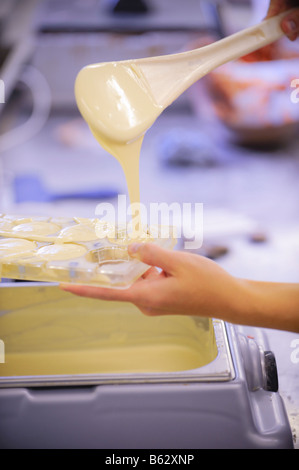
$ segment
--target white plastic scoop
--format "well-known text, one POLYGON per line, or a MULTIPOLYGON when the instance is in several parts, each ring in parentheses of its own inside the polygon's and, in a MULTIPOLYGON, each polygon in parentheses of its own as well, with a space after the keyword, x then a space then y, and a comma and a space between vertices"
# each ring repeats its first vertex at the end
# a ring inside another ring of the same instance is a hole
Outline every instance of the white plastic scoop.
POLYGON ((77 103, 81 113, 89 125, 96 137, 107 150, 111 152, 111 143, 115 154, 115 146, 134 141, 140 138, 155 121, 162 112, 168 106, 196 81, 214 69, 228 62, 239 58, 279 39, 284 34, 280 25, 281 21, 289 12, 284 13, 266 20, 255 26, 244 30, 205 47, 181 53, 141 59, 96 64, 85 67, 79 73, 76 80, 75 89, 77 103))

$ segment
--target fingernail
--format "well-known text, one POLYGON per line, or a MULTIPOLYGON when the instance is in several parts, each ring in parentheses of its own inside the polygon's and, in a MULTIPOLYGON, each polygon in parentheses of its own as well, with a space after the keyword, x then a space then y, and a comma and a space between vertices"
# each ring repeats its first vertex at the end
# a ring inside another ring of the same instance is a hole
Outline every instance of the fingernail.
POLYGON ((61 283, 60 285, 59 283, 59 288, 63 290, 68 290, 69 286, 70 285, 66 284, 61 283))
POLYGON ((285 23, 287 30, 288 33, 294 33, 298 32, 298 28, 297 24, 294 20, 290 19, 291 20, 287 20, 285 23))
POLYGON ((142 244, 138 243, 132 243, 132 244, 128 246, 128 251, 131 256, 132 256, 136 255, 139 251, 140 247, 141 249, 142 244))

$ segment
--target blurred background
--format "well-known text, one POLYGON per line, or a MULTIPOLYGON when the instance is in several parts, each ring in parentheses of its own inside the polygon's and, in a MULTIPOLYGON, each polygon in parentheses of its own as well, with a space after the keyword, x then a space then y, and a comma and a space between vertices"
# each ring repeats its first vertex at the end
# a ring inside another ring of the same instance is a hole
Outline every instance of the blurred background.
MULTIPOLYGON (((106 200, 117 203, 117 194, 128 194, 123 173, 118 162, 97 144, 78 111, 74 96, 74 79, 81 68, 92 63, 161 55, 200 47, 262 20, 268 9, 268 0, 188 0, 188 6, 177 0, 59 0, 2 0, 0 10, 0 77, 5 87, 5 103, 0 103, 0 212, 5 213, 93 217, 97 203, 106 200)), ((199 202, 204 204, 206 251, 209 243, 220 248, 209 255, 214 256, 229 252, 233 236, 241 234, 253 241, 269 241, 279 232, 292 233, 297 230, 298 210, 298 153, 299 103, 293 102, 296 90, 290 86, 299 76, 299 42, 292 43, 284 39, 274 45, 216 70, 198 82, 167 109, 149 131, 144 140, 140 167, 141 200, 146 206, 151 202, 199 202)))
MULTIPOLYGON (((0 0, 0 78, 5 87, 5 103, 0 103, 0 213, 5 214, 94 217, 96 205, 103 200, 117 204, 117 194, 128 194, 121 166, 96 143, 77 109, 73 91, 76 75, 82 67, 91 63, 152 56, 178 52, 205 45, 262 20, 269 8, 266 0, 126 0, 0 0)), ((141 153, 140 168, 141 200, 146 206, 151 202, 204 203, 204 244, 198 252, 215 260, 234 275, 262 280, 289 282, 299 282, 299 93, 291 86, 299 76, 299 40, 294 43, 283 39, 274 45, 220 68, 197 83, 166 110, 146 135, 141 153)), ((276 335, 273 331, 272 340, 280 349, 278 360, 288 408, 294 429, 298 426, 298 394, 287 392, 287 388, 295 384, 294 367, 290 362, 292 336, 276 335)), ((179 240, 178 249, 183 248, 183 240, 179 240)))

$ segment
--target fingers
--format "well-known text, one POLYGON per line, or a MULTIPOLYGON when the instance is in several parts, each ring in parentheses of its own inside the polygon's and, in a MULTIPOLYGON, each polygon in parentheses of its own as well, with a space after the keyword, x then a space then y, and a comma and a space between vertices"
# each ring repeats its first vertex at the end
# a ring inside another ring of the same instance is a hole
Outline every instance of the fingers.
POLYGON ((106 300, 123 301, 130 301, 129 289, 127 290, 95 287, 89 286, 79 286, 65 284, 61 284, 59 287, 63 290, 82 297, 86 297, 90 298, 106 300))
POLYGON ((267 18, 269 18, 279 14, 290 9, 298 7, 298 8, 286 16, 282 21, 281 26, 283 31, 289 39, 293 41, 297 39, 299 35, 299 0, 272 0, 269 7, 267 18))
MULTIPOLYGON (((66 284, 61 284, 60 287, 63 290, 79 296, 105 300, 110 300, 136 303, 142 298, 147 304, 152 298, 152 293, 148 283, 161 279, 161 273, 156 269, 156 265, 169 274, 174 271, 174 263, 172 259, 173 254, 169 251, 155 245, 146 243, 147 244, 140 244, 134 244, 129 247, 130 255, 138 259, 151 267, 134 285, 127 289, 119 289, 85 286, 66 284)), ((163 277, 165 276, 163 272, 163 277)))
POLYGON ((283 20, 281 24, 282 29, 289 39, 293 41, 297 39, 299 35, 299 8, 293 12, 286 16, 283 20))
POLYGON ((152 267, 146 271, 139 280, 136 281, 136 282, 144 280, 155 280, 160 277, 160 273, 156 267, 152 267))
POLYGON ((275 16, 285 11, 289 10, 293 8, 299 7, 299 3, 298 0, 271 0, 268 11, 267 16, 268 18, 274 16, 275 16))
POLYGON ((175 254, 171 251, 160 247, 154 244, 150 243, 134 243, 129 246, 128 250, 131 257, 139 259, 142 262, 151 266, 158 267, 170 274, 174 272, 176 267, 176 263, 174 262, 174 258, 175 254))

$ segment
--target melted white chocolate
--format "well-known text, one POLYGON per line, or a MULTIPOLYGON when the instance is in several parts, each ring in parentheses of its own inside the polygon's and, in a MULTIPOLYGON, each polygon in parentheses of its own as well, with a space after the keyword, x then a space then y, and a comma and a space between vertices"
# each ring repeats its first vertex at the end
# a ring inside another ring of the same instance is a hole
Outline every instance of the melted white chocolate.
POLYGON ((47 261, 61 261, 65 260, 78 258, 86 254, 87 251, 85 247, 75 244, 69 243, 67 244, 57 244, 45 246, 41 248, 37 251, 36 256, 39 259, 47 261))
POLYGON ((11 230, 13 225, 9 221, 2 219, 0 219, 0 232, 1 232, 5 231, 3 232, 9 231, 11 230))
POLYGON ((141 229, 140 211, 139 164, 139 159, 144 133, 151 126, 163 109, 155 101, 136 67, 131 64, 107 63, 88 66, 81 70, 76 80, 75 91, 77 103, 81 113, 88 124, 93 134, 102 146, 120 162, 126 178, 130 201, 136 210, 134 217, 134 229, 138 231, 141 229))
POLYGON ((57 233, 60 229, 61 228, 57 225, 52 223, 46 222, 37 222, 33 221, 28 223, 20 224, 16 225, 13 229, 13 233, 24 234, 24 236, 26 236, 31 234, 38 235, 49 235, 57 233))
POLYGON ((42 290, 39 286, 40 292, 28 288, 21 296, 12 296, 11 292, 4 293, 1 299, 4 310, 9 310, 8 314, 0 315, 0 330, 5 346, 6 362, 0 365, 0 376, 87 374, 169 372, 195 369, 213 360, 217 355, 217 348, 210 320, 202 319, 194 320, 190 317, 177 316, 149 317, 142 315, 136 307, 129 303, 109 302, 83 298, 42 290))
POLYGON ((24 255, 28 255, 33 254, 36 248, 36 244, 28 240, 24 240, 13 238, 9 238, 5 239, 0 239, 0 257, 1 261, 20 257, 24 255))
POLYGON ((95 240, 98 238, 95 231, 95 226, 93 225, 81 224, 76 225, 64 228, 59 234, 57 240, 59 242, 70 242, 91 241, 95 240))

